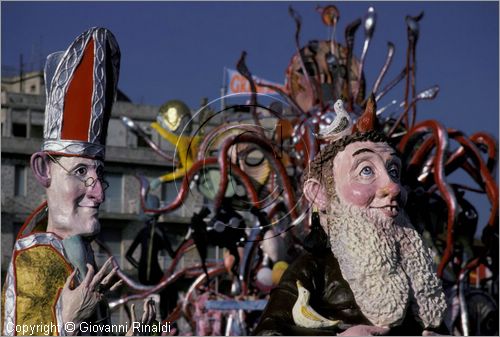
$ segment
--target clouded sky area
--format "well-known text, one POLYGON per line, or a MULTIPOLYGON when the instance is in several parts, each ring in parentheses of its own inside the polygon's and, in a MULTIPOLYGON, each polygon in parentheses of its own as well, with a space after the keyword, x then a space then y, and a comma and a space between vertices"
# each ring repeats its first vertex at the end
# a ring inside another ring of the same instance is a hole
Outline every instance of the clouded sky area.
MULTIPOLYGON (((377 14, 377 23, 365 65, 365 75, 370 89, 385 60, 388 40, 395 44, 396 50, 393 62, 382 86, 397 75, 405 65, 407 42, 405 16, 425 13, 420 23, 420 35, 417 46, 417 92, 436 84, 441 88, 436 100, 421 102, 418 106, 418 120, 437 119, 448 127, 461 130, 470 135, 478 131, 486 131, 498 138, 499 112, 499 15, 498 2, 315 2, 67 2, 14 2, 2 1, 1 6, 1 60, 3 71, 19 69, 19 60, 22 53, 26 69, 40 69, 47 54, 67 48, 76 36, 92 26, 103 26, 109 28, 117 38, 122 54, 119 88, 136 103, 159 105, 170 99, 182 99, 192 108, 197 108, 202 97, 216 99, 220 94, 224 67, 235 69, 237 60, 243 50, 247 51, 247 65, 254 75, 275 82, 284 83, 285 70, 295 50, 294 39, 295 25, 288 13, 288 5, 292 5, 302 16, 301 42, 328 38, 328 32, 315 9, 317 5, 335 4, 341 13, 336 34, 336 39, 344 44, 344 27, 354 19, 364 16, 370 6, 374 7, 377 14)), ((404 87, 401 83, 378 106, 393 99, 402 100, 404 87)), ((360 57, 364 35, 361 27, 356 34, 355 55, 360 57)))

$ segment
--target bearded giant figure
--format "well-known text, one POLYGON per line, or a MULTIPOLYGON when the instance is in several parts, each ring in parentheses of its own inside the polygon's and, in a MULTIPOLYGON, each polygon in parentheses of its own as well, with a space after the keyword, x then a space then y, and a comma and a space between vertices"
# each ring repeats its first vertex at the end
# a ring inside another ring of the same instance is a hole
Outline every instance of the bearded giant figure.
POLYGON ((413 335, 435 332, 446 333, 442 323, 447 306, 441 284, 436 274, 431 252, 426 246, 405 213, 406 193, 401 184, 401 161, 385 135, 377 131, 377 121, 375 104, 372 98, 367 105, 364 113, 353 126, 348 114, 344 111, 342 101, 336 102, 337 119, 318 136, 329 141, 316 156, 304 174, 303 185, 304 195, 317 213, 319 224, 308 236, 323 237, 324 246, 319 245, 296 261, 285 273, 279 286, 272 291, 270 300, 256 329, 255 334, 328 335, 334 334, 351 335, 378 335, 382 334, 413 335))

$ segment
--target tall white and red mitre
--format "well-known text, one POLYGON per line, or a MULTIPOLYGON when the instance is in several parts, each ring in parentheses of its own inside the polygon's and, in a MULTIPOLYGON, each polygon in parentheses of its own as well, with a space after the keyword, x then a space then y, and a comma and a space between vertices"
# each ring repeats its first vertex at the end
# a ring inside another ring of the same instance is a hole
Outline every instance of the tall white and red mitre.
POLYGON ((66 51, 54 53, 48 56, 45 69, 46 100, 43 151, 60 155, 75 156, 104 159, 107 129, 113 103, 116 98, 120 59, 120 51, 116 39, 108 29, 94 27, 79 35, 66 51))

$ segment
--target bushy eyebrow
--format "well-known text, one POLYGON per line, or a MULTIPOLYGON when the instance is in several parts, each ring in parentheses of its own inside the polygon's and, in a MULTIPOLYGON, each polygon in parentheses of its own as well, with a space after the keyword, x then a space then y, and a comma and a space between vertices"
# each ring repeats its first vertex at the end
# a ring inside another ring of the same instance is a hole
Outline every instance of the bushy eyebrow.
MULTIPOLYGON (((376 152, 368 148, 363 148, 356 151, 352 154, 353 157, 360 154, 365 152, 376 153, 376 152)), ((398 154, 396 152, 392 152, 391 154, 390 152, 390 156, 394 156, 398 158, 399 158, 398 154)))
POLYGON ((360 149, 356 151, 352 154, 353 157, 362 153, 367 152, 375 153, 374 151, 368 148, 364 148, 360 149))
MULTIPOLYGON (((389 164, 394 164, 392 163, 398 164, 399 167, 403 166, 402 165, 401 159, 399 157, 396 152, 391 152, 393 153, 390 153, 391 158, 386 162, 389 164)), ((354 152, 352 155, 354 157, 363 153, 372 153, 376 154, 376 152, 368 148, 363 148, 354 152)), ((357 158, 353 163, 352 167, 355 168, 362 162, 363 162, 364 158, 357 158)))

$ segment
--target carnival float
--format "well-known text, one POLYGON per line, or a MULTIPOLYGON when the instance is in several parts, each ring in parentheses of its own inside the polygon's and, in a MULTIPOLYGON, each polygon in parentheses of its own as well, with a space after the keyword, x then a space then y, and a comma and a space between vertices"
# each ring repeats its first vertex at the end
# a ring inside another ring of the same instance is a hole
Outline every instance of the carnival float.
POLYGON ((161 107, 157 119, 151 127, 176 148, 174 156, 165 152, 131 119, 123 118, 124 124, 147 143, 173 170, 151 181, 140 176, 142 208, 153 219, 178 209, 190 193, 202 193, 206 206, 193 212, 189 231, 181 244, 170 251, 172 258, 170 266, 153 283, 143 284, 120 272, 128 288, 121 298, 110 303, 113 311, 134 301, 168 289, 180 290, 174 286, 179 279, 189 280, 190 285, 178 302, 161 317, 164 322, 187 322, 176 325, 169 334, 218 335, 250 335, 272 289, 288 266, 304 250, 315 249, 306 238, 312 226, 310 206, 302 194, 302 175, 325 141, 320 135, 342 123, 342 113, 334 104, 341 98, 350 119, 363 123, 365 106, 370 99, 377 104, 385 96, 394 100, 386 106, 376 106, 376 119, 366 122, 377 123, 399 152, 403 162, 403 182, 409 194, 407 213, 434 253, 438 276, 442 280, 450 310, 446 324, 453 334, 478 335, 498 333, 498 185, 496 179, 498 140, 480 131, 470 135, 448 127, 434 119, 420 120, 417 113, 418 102, 435 99, 439 86, 416 90, 416 51, 423 14, 405 17, 408 44, 398 48, 406 48, 404 67, 395 78, 385 78, 395 54, 395 46, 389 42, 385 61, 374 83, 367 83, 364 74, 365 63, 377 20, 376 11, 370 6, 363 17, 346 25, 342 41, 336 40, 334 32, 339 30, 340 11, 336 6, 330 5, 316 9, 331 38, 301 42, 301 16, 290 6, 291 24, 295 24, 295 52, 286 68, 286 81, 283 87, 257 80, 246 64, 247 54, 243 51, 236 64, 237 71, 249 82, 250 99, 243 104, 214 108, 215 104, 207 104, 194 113, 181 101, 170 101, 161 107), (151 201, 150 190, 175 179, 180 185, 176 198, 164 206, 151 201), (491 208, 486 224, 479 224, 476 208, 468 198, 470 192, 485 194, 491 208), (186 251, 194 247, 198 251, 201 263, 186 267, 179 263, 186 251), (207 261, 207 246, 224 247, 224 257, 214 262, 207 261), (475 182, 475 186, 467 186, 451 176, 461 170, 475 182), (354 45, 359 35, 363 35, 361 55, 354 55, 354 45), (484 227, 480 241, 473 239, 478 226, 484 227), (224 123, 213 126, 209 120, 223 116, 224 123), (261 93, 265 89, 274 94, 261 93))

